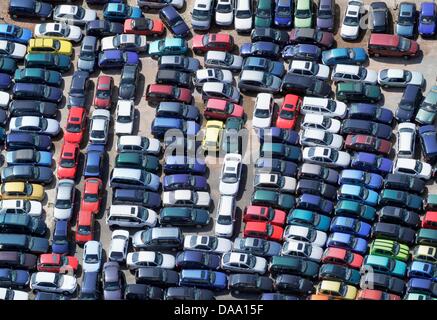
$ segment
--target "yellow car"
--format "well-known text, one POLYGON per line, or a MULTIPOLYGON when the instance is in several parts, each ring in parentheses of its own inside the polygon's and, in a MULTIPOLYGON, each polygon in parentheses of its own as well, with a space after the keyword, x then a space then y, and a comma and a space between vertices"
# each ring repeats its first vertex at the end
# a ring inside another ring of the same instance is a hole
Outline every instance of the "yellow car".
POLYGON ((357 293, 357 289, 354 287, 343 283, 338 281, 322 280, 324 281, 320 282, 317 288, 317 294, 321 294, 328 295, 335 297, 337 297, 348 300, 355 300, 357 293))
POLYGON ((42 185, 22 182, 8 182, 0 185, 0 198, 4 200, 11 199, 34 200, 38 201, 42 201, 45 197, 44 188, 42 185))
POLYGON ((413 253, 413 260, 417 260, 422 261, 433 263, 437 263, 437 248, 431 246, 423 245, 419 245, 414 248, 413 253))
POLYGON ((224 127, 224 123, 221 121, 213 120, 209 120, 206 124, 206 129, 204 138, 202 142, 202 149, 205 150, 211 151, 215 151, 215 152, 219 150, 221 141, 221 134, 224 127))
POLYGON ((35 39, 30 39, 27 49, 28 53, 49 53, 60 54, 69 56, 73 53, 73 48, 71 42, 64 40, 60 40, 49 38, 37 38, 35 39))

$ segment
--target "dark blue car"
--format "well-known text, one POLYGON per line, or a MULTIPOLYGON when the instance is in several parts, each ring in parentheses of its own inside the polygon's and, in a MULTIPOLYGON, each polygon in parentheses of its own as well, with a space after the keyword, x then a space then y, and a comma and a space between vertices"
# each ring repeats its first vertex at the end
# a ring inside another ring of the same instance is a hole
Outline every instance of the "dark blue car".
POLYGON ((161 197, 159 193, 134 189, 130 189, 118 188, 113 191, 113 204, 128 204, 137 203, 145 207, 153 209, 157 209, 161 207, 161 197))
POLYGON ((285 74, 285 70, 283 62, 276 61, 261 57, 248 57, 244 59, 242 69, 243 70, 263 71, 279 77, 281 77, 285 74))
POLYGON ((376 190, 380 190, 383 185, 383 178, 380 174, 365 172, 366 171, 346 169, 341 172, 338 182, 340 185, 345 184, 351 184, 363 186, 370 189, 376 190))
POLYGON ((165 158, 165 163, 163 169, 165 174, 182 173, 189 173, 202 175, 206 173, 206 163, 199 163, 197 159, 189 157, 181 156, 169 156, 165 158))
POLYGON ((12 92, 14 99, 28 99, 32 100, 32 99, 50 102, 58 103, 62 100, 63 96, 63 92, 60 88, 49 86, 43 84, 21 83, 16 83, 13 87, 12 92))
POLYGON ((37 17, 42 18, 48 18, 51 16, 53 8, 51 4, 35 0, 9 0, 9 6, 8 10, 10 15, 14 18, 21 17, 28 17, 33 18, 37 17))
POLYGON ((285 129, 274 127, 264 129, 262 128, 257 131, 258 138, 259 138, 261 143, 264 143, 264 141, 270 142, 269 139, 271 139, 271 142, 284 143, 290 145, 297 145, 299 141, 299 136, 297 132, 292 130, 285 129))
POLYGON ((299 44, 295 45, 289 45, 284 48, 282 52, 282 56, 284 60, 291 60, 295 59, 302 60, 314 61, 316 62, 320 60, 322 54, 322 50, 318 46, 310 44, 299 44))
POLYGON ((343 217, 334 217, 331 222, 330 228, 330 232, 340 232, 347 233, 352 235, 366 238, 369 237, 371 229, 371 225, 367 223, 363 222, 358 219, 356 219, 349 217, 343 217))
POLYGON ((195 269, 191 270, 190 269, 186 269, 181 271, 180 275, 179 286, 186 286, 204 288, 214 290, 223 290, 227 288, 227 276, 225 273, 221 272, 206 270, 195 269))
POLYGON ((197 251, 184 251, 178 253, 176 257, 176 267, 183 269, 205 269, 216 270, 220 268, 220 261, 221 259, 219 255, 212 253, 197 251))
POLYGON ((84 178, 97 177, 102 177, 103 173, 103 167, 105 163, 105 145, 90 144, 87 149, 86 158, 84 166, 83 173, 84 178))
POLYGON ((272 158, 259 158, 255 164, 255 169, 260 172, 266 172, 279 173, 283 175, 292 177, 296 176, 297 170, 297 164, 293 162, 272 158))
POLYGON ((294 5, 293 0, 275 0, 274 21, 274 25, 278 26, 279 27, 291 27, 292 23, 292 18, 294 5))
POLYGON ((12 150, 16 150, 28 148, 43 151, 50 151, 52 144, 51 138, 49 136, 27 133, 9 133, 6 138, 6 148, 8 151, 12 150))
POLYGON ((123 33, 124 27, 122 23, 114 22, 110 22, 106 20, 102 20, 98 19, 99 20, 94 20, 87 22, 85 29, 85 32, 87 36, 94 36, 98 38, 104 38, 102 37, 112 36, 123 33))
POLYGON ((262 41, 251 43, 243 43, 240 48, 240 54, 242 57, 257 56, 265 57, 267 58, 278 59, 281 53, 279 45, 272 42, 262 41))
POLYGON ((166 26, 173 34, 174 36, 179 37, 184 37, 188 36, 191 32, 188 26, 181 16, 172 5, 168 5, 159 11, 159 17, 166 26))
POLYGON ((5 40, 20 43, 26 45, 27 45, 29 41, 32 37, 32 32, 31 30, 26 28, 22 28, 16 25, 12 24, 0 24, 0 40, 5 40))
POLYGON ((8 74, 4 73, 0 73, 0 89, 5 90, 7 90, 11 87, 12 83, 12 76, 8 74))
POLYGON ((436 129, 434 125, 427 125, 419 128, 419 134, 421 143, 422 151, 423 154, 426 160, 433 162, 436 158, 437 160, 437 133, 436 129))
POLYGON ((163 181, 163 187, 164 191, 171 191, 181 189, 186 189, 200 191, 208 191, 208 183, 206 177, 202 176, 198 176, 187 174, 175 174, 169 175, 164 176, 163 181))
POLYGON ((410 122, 417 111, 423 98, 422 90, 420 86, 412 85, 407 85, 404 90, 404 92, 396 110, 395 117, 400 122, 410 122))
POLYGON ((29 272, 24 270, 15 270, 7 268, 1 268, 0 271, 0 287, 19 288, 23 288, 29 284, 30 278, 29 272))
POLYGON ((125 65, 133 65, 139 63, 139 58, 138 53, 129 51, 124 52, 120 50, 106 50, 99 53, 98 60, 98 66, 103 69, 117 68, 121 68, 125 65))
POLYGON ((413 278, 408 281, 408 282, 406 286, 407 287, 406 292, 406 294, 413 293, 423 294, 430 295, 437 297, 437 282, 434 282, 430 279, 413 278))
POLYGON ((374 104, 362 103, 352 103, 349 108, 348 117, 354 119, 367 120, 374 121, 386 124, 391 124, 393 119, 393 113, 390 109, 380 107, 374 104))
POLYGON ((368 171, 379 174, 383 176, 387 174, 392 172, 393 165, 393 161, 387 158, 370 153, 362 152, 357 152, 352 155, 351 160, 351 168, 366 171, 368 171))
POLYGON ((359 254, 364 255, 367 250, 367 241, 361 238, 345 233, 336 232, 331 234, 328 238, 327 243, 327 247, 336 247, 346 249, 359 254))
POLYGON ((319 212, 323 214, 330 215, 333 210, 334 210, 334 206, 333 202, 322 198, 322 197, 315 195, 305 193, 305 194, 301 195, 297 200, 296 208, 319 212))
POLYGON ((296 296, 283 294, 281 293, 263 293, 261 296, 260 300, 269 300, 273 301, 290 300, 294 301, 299 300, 300 300, 300 298, 296 296))
POLYGON ((57 220, 55 226, 54 231, 52 237, 52 245, 51 243, 53 253, 62 254, 67 254, 69 251, 69 245, 68 234, 69 224, 67 220, 57 220))
POLYGON ((436 6, 434 2, 423 2, 421 3, 420 12, 418 30, 419 34, 423 37, 429 37, 434 36, 434 35, 436 31, 436 6))

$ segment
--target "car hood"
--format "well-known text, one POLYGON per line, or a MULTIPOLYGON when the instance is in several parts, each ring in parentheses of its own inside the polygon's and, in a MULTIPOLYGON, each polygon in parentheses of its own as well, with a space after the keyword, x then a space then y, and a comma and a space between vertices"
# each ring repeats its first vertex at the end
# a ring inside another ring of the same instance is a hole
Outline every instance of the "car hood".
POLYGON ((375 70, 371 70, 367 69, 367 73, 365 78, 364 81, 364 82, 374 84, 376 84, 378 78, 378 74, 375 70))
POLYGON ((359 26, 352 26, 342 25, 341 28, 341 36, 350 37, 357 37, 359 32, 359 26))
POLYGON ((80 41, 82 37, 82 33, 81 28, 76 26, 71 26, 70 24, 70 30, 69 39, 73 40, 74 41, 78 42, 80 41))
POLYGON ((12 56, 15 57, 22 58, 26 55, 27 49, 27 47, 26 46, 21 44, 15 43, 15 47, 12 56))
POLYGON ((73 291, 76 289, 77 285, 77 281, 75 277, 73 276, 64 276, 63 281, 63 283, 61 288, 64 289, 68 290, 73 291))
POLYGON ((161 266, 163 268, 169 269, 173 269, 175 266, 176 261, 174 256, 168 254, 164 254, 161 266))
POLYGON ((116 133, 121 134, 131 134, 133 129, 133 122, 124 123, 116 122, 115 125, 115 129, 116 133))
POLYGON ((149 145, 147 149, 148 152, 157 153, 161 152, 160 151, 160 144, 159 140, 153 138, 149 138, 149 145))
POLYGON ((67 220, 71 217, 72 213, 72 209, 60 209, 55 207, 53 213, 54 211, 54 218, 58 220, 67 220))
POLYGON ((239 186, 239 181, 238 181, 235 183, 228 183, 221 181, 220 180, 219 186, 219 190, 221 195, 234 195, 238 192, 239 186))
POLYGON ((199 132, 201 127, 197 122, 193 121, 187 121, 186 124, 186 134, 189 135, 195 136, 199 132))
POLYGON ((198 60, 194 58, 189 58, 188 61, 189 61, 187 69, 193 72, 197 71, 200 67, 200 63, 199 60, 198 60))
POLYGON ((115 36, 109 36, 101 39, 101 50, 113 49, 114 47, 113 43, 114 37, 115 36))
POLYGON ((95 64, 95 60, 89 61, 91 60, 87 60, 81 59, 79 57, 78 62, 78 69, 92 72, 94 69, 95 64))
POLYGON ((135 91, 136 87, 135 84, 124 84, 119 87, 119 98, 121 99, 128 100, 135 97, 135 91))
POLYGON ((107 300, 121 300, 122 298, 122 294, 121 289, 116 289, 118 290, 114 290, 108 291, 110 290, 104 290, 104 299, 107 300))
POLYGON ((436 25, 435 23, 429 24, 427 24, 419 23, 419 25, 418 29, 419 33, 424 34, 433 34, 435 31, 436 25))
POLYGON ((263 258, 258 258, 254 267, 254 270, 257 270, 265 272, 267 267, 267 260, 263 258))
POLYGON ((233 223, 232 223, 228 225, 218 224, 216 221, 215 226, 215 234, 219 236, 230 237, 232 236, 233 232, 233 223))
POLYGON ((235 18, 234 23, 236 31, 237 30, 250 30, 252 27, 252 17, 248 18, 244 18, 244 19, 239 18, 235 18))
POLYGON ((47 127, 46 131, 55 135, 59 133, 60 131, 60 125, 58 121, 53 119, 47 119, 47 127))
POLYGON ((216 18, 216 22, 220 22, 217 24, 224 24, 222 23, 230 24, 232 23, 233 17, 233 12, 226 13, 222 13, 216 12, 215 14, 216 18))
POLYGON ((424 78, 422 73, 414 71, 411 71, 411 76, 412 76, 410 81, 409 84, 413 85, 422 86, 424 81, 424 78))
POLYGON ((323 65, 324 64, 319 64, 319 71, 318 69, 317 77, 325 79, 328 79, 330 73, 330 69, 329 66, 323 65))
POLYGON ((317 18, 317 27, 320 29, 332 29, 333 27, 333 23, 334 23, 332 18, 325 19, 317 18))
POLYGON ((311 28, 311 24, 312 20, 311 18, 301 18, 295 17, 294 20, 295 28, 311 28))
POLYGON ((397 34, 402 36, 409 37, 413 35, 414 27, 415 26, 410 26, 396 25, 396 32, 397 34))

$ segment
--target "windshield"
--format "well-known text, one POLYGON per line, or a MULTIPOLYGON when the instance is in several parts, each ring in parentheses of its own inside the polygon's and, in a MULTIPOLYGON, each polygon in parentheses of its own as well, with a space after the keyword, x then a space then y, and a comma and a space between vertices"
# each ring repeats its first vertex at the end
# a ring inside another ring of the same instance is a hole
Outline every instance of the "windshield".
POLYGON ((232 11, 232 6, 229 4, 218 4, 216 8, 216 12, 221 13, 231 13, 232 11))
POLYGON ((73 168, 75 166, 75 162, 74 159, 62 159, 60 163, 60 166, 66 168, 73 168))
POLYGON ((291 13, 290 8, 283 6, 285 7, 281 7, 281 6, 277 8, 277 16, 282 17, 290 18, 291 17, 291 13))
POLYGON ((428 16, 422 15, 424 16, 421 16, 420 22, 424 24, 430 24, 434 23, 435 19, 435 17, 433 16, 428 16))
POLYGON ((209 20, 210 18, 210 16, 209 11, 205 10, 202 10, 194 9, 192 14, 195 19, 200 20, 209 20))
POLYGON ((282 109, 279 114, 281 118, 287 119, 288 120, 292 120, 294 117, 294 112, 289 110, 282 109))
POLYGON ((97 263, 99 260, 98 255, 94 254, 89 254, 85 256, 85 262, 88 263, 97 263))
POLYGON ((319 10, 318 13, 318 18, 327 19, 331 18, 332 16, 332 14, 330 10, 319 10))
POLYGON ((415 167, 415 171, 417 172, 421 172, 423 167, 422 163, 418 161, 417 160, 415 167))
POLYGON ((270 18, 270 10, 266 9, 258 9, 256 15, 261 18, 270 18))
POLYGON ((105 132, 102 130, 94 130, 92 131, 92 135, 94 138, 98 138, 103 139, 105 136, 105 132))
POLYGON ((270 114, 269 110, 265 109, 256 109, 255 112, 255 116, 258 118, 267 118, 271 115, 270 114))
POLYGON ((116 281, 112 281, 114 282, 105 282, 104 289, 104 290, 109 291, 115 291, 120 290, 119 283, 116 281))
POLYGON ((59 209, 67 209, 71 207, 71 201, 67 199, 60 199, 62 200, 57 200, 55 204, 55 207, 59 209))
POLYGON ((81 130, 81 126, 80 124, 76 124, 68 123, 66 128, 68 132, 75 133, 79 133, 81 130))
POLYGON ((236 174, 235 173, 231 173, 227 172, 223 174, 222 181, 228 183, 233 183, 237 182, 238 178, 236 174))
POLYGON ((118 116, 117 121, 117 122, 122 123, 130 123, 131 121, 131 117, 129 116, 118 116))
POLYGON ((105 90, 97 90, 96 95, 98 98, 102 99, 106 99, 110 97, 111 91, 107 89, 105 90))
POLYGON ((93 194, 85 193, 84 198, 85 202, 97 202, 98 200, 98 196, 97 194, 93 194))
POLYGON ((405 38, 400 38, 399 42, 398 47, 400 50, 401 51, 408 51, 410 49, 411 45, 411 41, 409 39, 405 38))
POLYGON ((90 227, 86 226, 80 226, 79 225, 78 230, 79 233, 84 235, 91 234, 91 230, 90 227))
POLYGON ((297 11, 296 9, 295 17, 302 19, 310 18, 311 17, 311 13, 310 10, 307 9, 303 10, 298 9, 297 11))
MULTIPOLYGON (((344 24, 348 26, 358 26, 359 24, 359 19, 356 17, 349 16, 345 16, 343 23, 344 24)), ((357 14, 354 12, 350 12, 350 14, 357 14)))
POLYGON ((230 225, 232 224, 232 220, 231 216, 225 215, 227 216, 223 215, 220 215, 217 220, 217 223, 224 225, 230 225))
POLYGON ((237 18, 244 19, 252 18, 252 13, 248 10, 239 10, 241 11, 237 11, 236 16, 237 18))

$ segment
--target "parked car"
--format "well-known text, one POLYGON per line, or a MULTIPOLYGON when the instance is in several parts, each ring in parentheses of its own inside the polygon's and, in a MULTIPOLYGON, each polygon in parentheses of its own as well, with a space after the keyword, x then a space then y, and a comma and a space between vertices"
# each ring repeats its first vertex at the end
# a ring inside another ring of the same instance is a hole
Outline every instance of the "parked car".
POLYGON ((175 37, 187 37, 191 32, 187 24, 173 6, 167 6, 163 8, 159 11, 159 17, 167 28, 172 32, 175 37))

